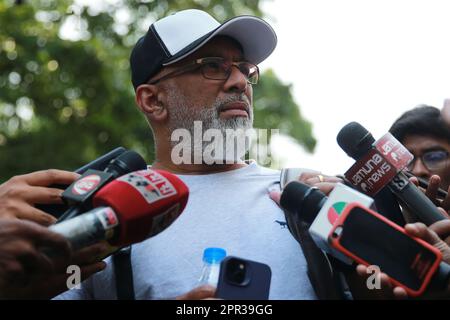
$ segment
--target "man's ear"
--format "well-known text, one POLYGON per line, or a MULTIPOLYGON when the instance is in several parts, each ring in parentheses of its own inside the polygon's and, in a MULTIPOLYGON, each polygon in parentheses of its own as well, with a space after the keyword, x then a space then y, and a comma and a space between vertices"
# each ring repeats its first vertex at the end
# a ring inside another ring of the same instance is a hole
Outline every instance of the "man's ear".
POLYGON ((165 120, 167 117, 167 111, 162 101, 161 100, 162 94, 157 86, 148 84, 144 84, 139 86, 136 90, 136 103, 139 109, 151 120, 158 122, 165 120))

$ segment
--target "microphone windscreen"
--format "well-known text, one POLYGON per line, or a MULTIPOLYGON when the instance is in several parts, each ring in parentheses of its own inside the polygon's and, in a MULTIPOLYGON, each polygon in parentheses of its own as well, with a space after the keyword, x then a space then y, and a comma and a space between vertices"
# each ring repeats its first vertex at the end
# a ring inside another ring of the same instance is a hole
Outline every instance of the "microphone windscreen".
POLYGON ((348 154, 347 155, 356 160, 360 158, 370 150, 375 140, 371 133, 365 128, 360 124, 356 122, 350 122, 342 128, 339 132, 337 136, 337 142, 341 149, 348 154))
POLYGON ((119 178, 110 183, 97 192, 93 200, 94 206, 108 206, 113 208, 117 215, 119 220, 119 231, 117 235, 108 242, 114 245, 119 245, 123 246, 142 241, 157 234, 165 229, 174 222, 182 212, 187 204, 189 193, 188 187, 176 176, 168 172, 160 170, 152 170, 149 169, 130 173, 119 178))
POLYGON ((321 208, 326 195, 316 188, 302 183, 298 181, 292 181, 285 187, 281 195, 280 202, 280 206, 285 210, 292 213, 299 213, 299 219, 309 224, 313 222, 321 208))
POLYGON ((112 171, 117 173, 114 177, 118 177, 124 174, 140 170, 144 170, 148 168, 146 162, 139 153, 134 151, 130 150, 124 152, 110 162, 107 167, 107 171, 111 172, 112 171))

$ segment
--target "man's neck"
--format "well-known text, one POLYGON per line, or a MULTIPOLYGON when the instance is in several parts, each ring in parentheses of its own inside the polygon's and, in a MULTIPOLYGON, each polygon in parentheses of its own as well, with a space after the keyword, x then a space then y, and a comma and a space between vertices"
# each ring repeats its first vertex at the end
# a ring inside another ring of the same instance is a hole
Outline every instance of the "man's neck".
POLYGON ((242 163, 224 164, 214 164, 210 165, 206 164, 184 164, 176 165, 169 161, 162 161, 157 159, 152 165, 152 168, 157 169, 165 170, 175 174, 188 175, 198 175, 216 173, 229 171, 241 168, 247 166, 247 164, 243 162, 242 163))

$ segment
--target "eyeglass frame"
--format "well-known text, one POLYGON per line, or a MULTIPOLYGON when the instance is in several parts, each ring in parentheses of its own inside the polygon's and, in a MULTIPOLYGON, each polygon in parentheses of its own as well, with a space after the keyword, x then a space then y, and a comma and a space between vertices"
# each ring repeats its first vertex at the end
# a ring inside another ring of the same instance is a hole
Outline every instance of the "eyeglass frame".
POLYGON ((419 156, 414 156, 413 160, 408 164, 407 168, 409 171, 413 171, 414 165, 417 159, 421 159, 420 160, 424 166, 428 171, 433 171, 442 169, 448 166, 448 161, 450 160, 449 155, 450 157, 450 152, 447 151, 443 149, 439 148, 440 149, 428 150, 426 151, 419 156), (443 152, 445 153, 447 157, 446 158, 442 160, 443 166, 438 168, 434 168, 430 169, 423 157, 425 157, 423 156, 432 152, 436 152, 438 151, 443 152))
POLYGON ((250 78, 246 76, 247 83, 252 84, 256 84, 259 80, 259 75, 260 75, 258 66, 252 63, 245 61, 231 62, 228 73, 227 77, 223 79, 219 79, 209 78, 205 76, 204 72, 202 67, 207 64, 203 62, 207 59, 220 59, 222 62, 227 60, 221 57, 203 57, 205 58, 200 58, 193 61, 157 79, 146 82, 152 85, 157 83, 168 78, 182 74, 186 72, 195 70, 200 67, 202 75, 205 79, 214 80, 221 80, 219 81, 227 80, 231 74, 232 67, 235 67, 243 74, 239 66, 239 65, 243 63, 247 63, 255 67, 257 76, 257 81, 253 83, 249 81, 250 78))

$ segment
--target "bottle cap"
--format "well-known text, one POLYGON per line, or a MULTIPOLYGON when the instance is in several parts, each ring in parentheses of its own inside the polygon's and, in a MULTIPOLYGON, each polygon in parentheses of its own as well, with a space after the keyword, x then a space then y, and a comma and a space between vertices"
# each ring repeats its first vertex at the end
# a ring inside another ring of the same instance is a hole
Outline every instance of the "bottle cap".
POLYGON ((203 257, 203 261, 210 264, 216 263, 220 263, 226 255, 226 251, 224 249, 220 248, 207 248, 204 250, 203 257))

